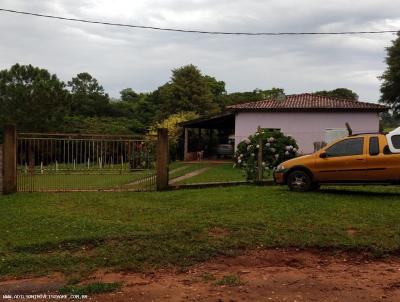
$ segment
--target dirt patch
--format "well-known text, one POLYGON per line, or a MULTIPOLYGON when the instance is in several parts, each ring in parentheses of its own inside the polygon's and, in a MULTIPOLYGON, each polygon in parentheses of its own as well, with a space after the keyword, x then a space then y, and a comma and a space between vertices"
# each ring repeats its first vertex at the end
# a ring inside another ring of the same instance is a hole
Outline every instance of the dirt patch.
POLYGON ((212 237, 219 238, 223 238, 229 235, 230 233, 231 232, 227 229, 219 227, 212 227, 211 229, 210 227, 208 234, 212 237))
POLYGON ((20 294, 20 295, 27 294, 47 294, 56 292, 59 288, 65 285, 65 279, 63 275, 59 274, 55 274, 50 277, 40 277, 25 279, 13 279, 0 282, 0 299, 2 299, 3 295, 7 295, 20 294))
POLYGON ((92 301, 169 301, 173 302, 182 301, 289 301, 350 301, 354 302, 363 301, 399 301, 400 293, 400 257, 393 257, 377 260, 372 260, 360 254, 352 254, 327 252, 275 249, 255 251, 236 257, 219 257, 205 263, 192 267, 189 271, 183 272, 161 271, 144 274, 124 272, 119 273, 100 271, 84 282, 122 282, 123 286, 120 292, 109 294, 91 296, 92 301))
POLYGON ((354 228, 348 228, 346 231, 346 232, 349 237, 353 237, 357 235, 359 233, 358 229, 354 228))

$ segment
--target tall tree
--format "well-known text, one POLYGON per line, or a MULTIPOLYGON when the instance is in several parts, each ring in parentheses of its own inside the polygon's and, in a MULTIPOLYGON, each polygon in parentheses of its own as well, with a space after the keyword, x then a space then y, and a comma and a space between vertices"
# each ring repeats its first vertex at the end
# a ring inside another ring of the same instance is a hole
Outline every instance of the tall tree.
POLYGON ((124 89, 120 92, 121 98, 122 101, 129 102, 133 102, 138 99, 139 95, 131 88, 128 88, 124 89))
POLYGON ((314 92, 318 95, 324 96, 342 99, 347 99, 357 101, 359 97, 358 94, 351 90, 346 88, 338 88, 333 90, 327 91, 326 90, 314 92))
POLYGON ((163 119, 172 114, 184 111, 185 112, 194 112, 200 115, 205 115, 217 112, 219 111, 219 107, 214 101, 211 89, 207 82, 197 67, 193 65, 187 65, 172 71, 171 81, 159 88, 158 94, 160 105, 159 117, 163 119))
POLYGON ((65 88, 65 84, 54 75, 50 74, 46 69, 42 69, 29 65, 22 65, 16 64, 9 69, 0 71, 0 124, 11 123, 15 123, 20 131, 57 131, 62 123, 64 116, 68 109, 68 92, 65 88))
POLYGON ((381 93, 381 97, 380 101, 390 106, 390 107, 396 114, 400 114, 400 32, 397 33, 397 38, 393 41, 391 46, 387 48, 387 56, 386 58, 387 68, 383 74, 380 78, 383 81, 380 89, 381 93))
POLYGON ((207 76, 209 75, 204 75, 203 77, 213 96, 213 102, 217 104, 219 106, 220 110, 223 110, 225 106, 224 97, 226 94, 225 82, 223 81, 218 81, 215 77, 207 76))
POLYGON ((109 109, 109 96, 104 91, 103 87, 99 84, 97 80, 88 73, 80 73, 70 81, 69 80, 68 85, 71 91, 72 98, 71 107, 73 114, 81 115, 86 116, 104 116, 108 114, 109 109))
POLYGON ((273 87, 273 88, 266 90, 256 89, 252 91, 248 92, 238 92, 227 94, 223 96, 222 97, 225 106, 243 103, 264 100, 276 97, 280 94, 284 93, 284 89, 280 88, 277 88, 273 87))

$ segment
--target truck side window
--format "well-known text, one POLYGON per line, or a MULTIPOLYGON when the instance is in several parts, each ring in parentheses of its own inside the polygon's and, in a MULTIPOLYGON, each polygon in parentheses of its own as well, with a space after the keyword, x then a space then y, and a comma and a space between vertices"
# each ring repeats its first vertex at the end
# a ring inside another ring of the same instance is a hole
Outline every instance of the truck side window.
POLYGON ((327 157, 353 156, 352 155, 363 155, 364 138, 360 137, 362 138, 357 138, 347 139, 339 142, 333 145, 326 150, 327 157))
POLYGON ((391 139, 393 145, 396 149, 400 149, 400 135, 394 135, 391 139))
POLYGON ((379 141, 378 137, 371 137, 369 141, 369 153, 371 156, 375 156, 379 154, 380 153, 379 146, 379 141))
POLYGON ((387 144, 384 148, 383 152, 385 155, 389 155, 393 154, 390 150, 389 146, 387 144))

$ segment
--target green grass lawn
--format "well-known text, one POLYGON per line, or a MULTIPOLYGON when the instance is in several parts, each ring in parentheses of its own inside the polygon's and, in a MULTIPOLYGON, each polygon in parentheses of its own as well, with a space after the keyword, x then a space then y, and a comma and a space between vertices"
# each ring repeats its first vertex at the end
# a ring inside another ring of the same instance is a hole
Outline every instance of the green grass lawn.
POLYGON ((193 184, 198 183, 219 182, 240 181, 244 181, 245 177, 244 172, 240 169, 234 168, 232 163, 224 163, 222 164, 204 164, 198 167, 199 168, 209 167, 210 169, 199 175, 178 182, 178 184, 193 184))
POLYGON ((42 174, 38 173, 32 176, 20 173, 17 178, 18 189, 21 191, 38 191, 77 190, 98 190, 121 189, 139 189, 144 186, 147 187, 154 186, 154 181, 151 183, 144 182, 140 184, 134 182, 143 179, 155 174, 154 170, 140 170, 132 172, 123 172, 119 174, 118 171, 100 172, 98 174, 93 172, 89 173, 85 173, 85 171, 67 173, 56 173, 42 174))
MULTIPOLYGON (((204 163, 188 164, 182 163, 172 165, 178 165, 178 167, 188 167, 184 169, 170 175, 170 180, 177 177, 202 168, 208 168, 210 169, 200 174, 187 179, 182 180, 176 183, 179 184, 193 184, 204 183, 221 182, 244 181, 246 180, 245 172, 241 169, 233 167, 233 163, 220 163, 216 164, 208 163, 204 163)), ((272 179, 272 176, 265 172, 264 175, 264 179, 272 179)))
POLYGON ((400 248, 400 187, 374 187, 324 188, 317 192, 303 194, 290 192, 284 187, 242 186, 238 187, 139 193, 113 193, 109 192, 81 193, 23 193, 0 197, 0 276, 12 275, 43 274, 55 271, 60 271, 72 276, 89 272, 98 268, 128 269, 138 271, 171 266, 184 267, 217 255, 231 255, 246 249, 274 247, 326 248, 372 252, 378 254, 399 252, 400 248))

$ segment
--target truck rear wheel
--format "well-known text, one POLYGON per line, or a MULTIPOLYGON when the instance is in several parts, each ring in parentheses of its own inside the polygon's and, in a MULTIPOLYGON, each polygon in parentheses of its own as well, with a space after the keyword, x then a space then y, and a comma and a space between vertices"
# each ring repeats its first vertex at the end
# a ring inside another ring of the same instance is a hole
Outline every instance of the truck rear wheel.
POLYGON ((306 172, 298 170, 299 171, 293 171, 288 177, 288 181, 287 181, 289 189, 292 191, 299 192, 306 192, 312 190, 314 185, 311 178, 306 172))

